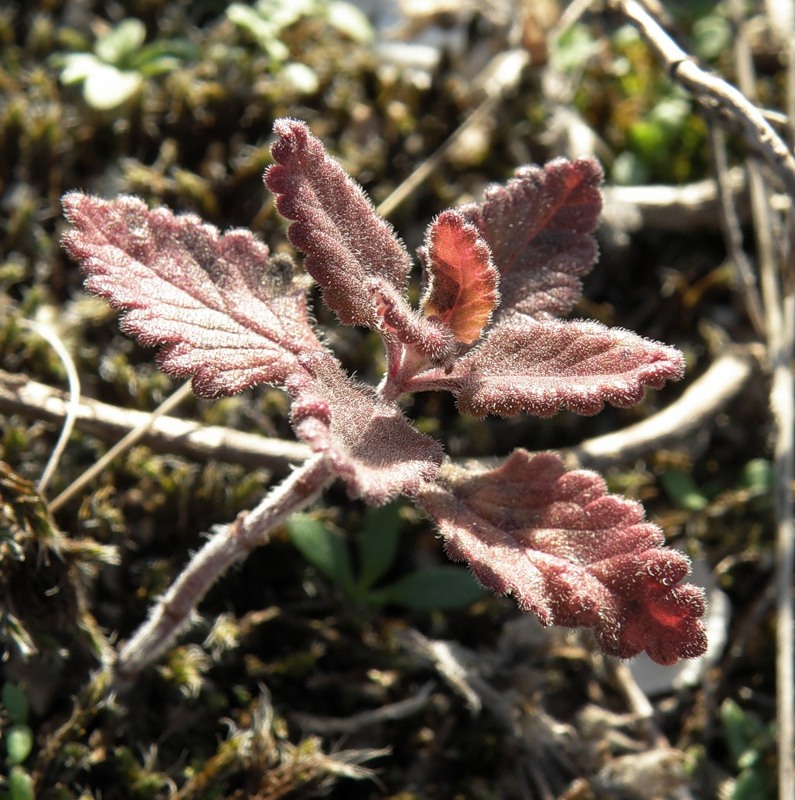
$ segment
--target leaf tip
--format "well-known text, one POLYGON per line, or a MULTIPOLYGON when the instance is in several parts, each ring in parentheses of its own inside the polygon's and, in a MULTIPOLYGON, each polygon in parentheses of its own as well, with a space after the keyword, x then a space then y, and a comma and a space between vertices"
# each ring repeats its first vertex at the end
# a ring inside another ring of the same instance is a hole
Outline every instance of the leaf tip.
MULTIPOLYGON (((311 135, 309 127, 304 121, 288 117, 276 119, 273 126, 273 131, 277 137, 271 146, 271 153, 274 160, 280 164, 297 151, 306 147, 311 135)), ((265 180, 267 185, 267 177, 272 168, 268 168, 265 174, 265 180)))

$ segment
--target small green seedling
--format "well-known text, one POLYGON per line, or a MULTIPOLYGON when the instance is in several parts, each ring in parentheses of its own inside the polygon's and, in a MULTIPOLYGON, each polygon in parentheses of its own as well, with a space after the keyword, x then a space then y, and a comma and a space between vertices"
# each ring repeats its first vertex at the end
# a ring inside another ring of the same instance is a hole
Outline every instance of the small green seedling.
POLYGON ((769 508, 772 503, 775 477, 772 464, 768 459, 759 458, 748 461, 744 466, 735 485, 728 488, 714 481, 699 486, 689 472, 675 468, 668 469, 660 475, 660 480, 663 488, 670 499, 681 509, 695 513, 704 511, 720 502, 734 504, 738 503, 749 504, 760 511, 769 508))
POLYGON ((743 709, 731 699, 726 699, 721 706, 720 711, 721 724, 724 737, 737 772, 737 777, 728 800, 752 800, 775 797, 775 733, 772 725, 765 725, 755 713, 743 709))
POLYGON ((28 701, 23 691, 13 683, 5 683, 0 691, 2 722, 0 732, 5 752, 4 765, 7 770, 6 776, 0 777, 0 800, 34 800, 33 778, 23 765, 32 751, 34 738, 33 733, 28 724, 28 701))
POLYGON ((83 96, 87 105, 97 110, 108 110, 120 107, 133 98, 143 85, 144 79, 173 71, 186 61, 196 57, 196 47, 185 39, 154 42, 144 46, 146 31, 143 21, 133 18, 123 20, 97 39, 93 53, 84 52, 57 55, 57 62, 61 69, 61 82, 66 85, 82 84, 83 96))
POLYGON ((400 504, 393 503, 383 507, 367 509, 363 529, 355 536, 355 558, 344 538, 329 526, 312 514, 294 514, 286 524, 290 539, 310 564, 338 586, 350 604, 361 607, 378 608, 392 604, 417 611, 441 610, 466 607, 487 593, 466 570, 455 566, 428 567, 419 569, 383 586, 376 586, 393 565, 397 554, 400 524, 400 504))
POLYGON ((670 499, 683 510, 694 512, 703 511, 709 504, 709 500, 699 488, 690 473, 680 469, 672 468, 665 471, 660 477, 662 485, 670 499))
POLYGON ((259 0, 255 4, 231 3, 226 12, 227 18, 253 38, 275 67, 289 59, 289 49, 282 39, 284 31, 297 23, 303 18, 318 18, 355 41, 368 42, 373 38, 373 31, 366 16, 351 3, 340 0, 259 0))

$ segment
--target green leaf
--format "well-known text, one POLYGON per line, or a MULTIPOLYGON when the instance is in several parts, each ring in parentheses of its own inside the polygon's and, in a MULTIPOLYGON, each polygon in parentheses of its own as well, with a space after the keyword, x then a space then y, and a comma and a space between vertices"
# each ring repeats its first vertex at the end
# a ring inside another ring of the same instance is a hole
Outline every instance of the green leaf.
POLYGON ((758 800, 762 798, 771 798, 775 796, 775 787, 771 771, 762 769, 760 765, 754 768, 742 771, 737 778, 730 796, 729 800, 758 800))
POLYGON ((369 20, 361 10, 351 3, 340 0, 333 0, 328 4, 327 15, 327 22, 338 31, 346 35, 352 40, 362 44, 370 43, 374 38, 374 32, 369 20))
POLYGON ((6 763, 10 766, 21 764, 28 758, 33 746, 33 733, 28 725, 20 723, 9 726, 6 732, 6 763))
POLYGON ((317 92, 320 84, 316 72, 306 65, 298 62, 294 62, 283 66, 279 74, 280 81, 293 90, 302 94, 307 95, 317 92))
POLYGON ((92 71, 103 66, 102 62, 98 60, 94 54, 86 53, 74 53, 64 55, 60 61, 61 65, 60 80, 65 85, 70 85, 84 81, 90 75, 92 71))
POLYGON ((121 21, 117 26, 98 39, 95 48, 96 55, 102 60, 109 64, 120 65, 124 59, 132 55, 142 46, 146 36, 146 31, 143 21, 134 18, 130 18, 121 21))
POLYGON ((666 138, 664 129, 654 121, 648 120, 642 120, 633 124, 628 131, 629 141, 634 150, 646 159, 651 160, 662 151, 666 144, 666 138))
POLYGON ((395 502, 378 508, 367 508, 364 530, 358 534, 357 541, 360 558, 359 587, 365 590, 374 585, 388 570, 394 561, 399 540, 400 516, 400 504, 395 502))
POLYGON ((299 513, 291 516, 286 525, 290 539, 306 560, 347 593, 351 592, 354 585, 352 565, 347 545, 339 534, 332 530, 312 515, 299 513))
POLYGON ((572 72, 581 70, 590 58, 598 52, 600 45, 587 26, 582 24, 576 24, 569 27, 552 45, 551 60, 554 67, 563 72, 572 72))
POLYGON ((748 461, 743 469, 740 481, 742 486, 752 495, 764 495, 772 492, 775 484, 775 474, 773 466, 769 460, 762 458, 759 458, 748 461))
POLYGON ((34 800, 35 796, 33 788, 33 781, 31 776, 20 766, 14 766, 10 772, 8 780, 9 796, 10 800, 34 800))
POLYGON ((628 150, 619 154, 614 160, 611 170, 611 175, 613 182, 619 185, 641 185, 647 183, 650 177, 650 172, 647 164, 634 152, 628 150))
POLYGON ((764 725, 758 716, 741 708, 737 703, 730 699, 725 699, 720 708, 720 716, 724 737, 735 765, 739 765, 748 750, 758 748, 759 742, 767 733, 764 725))
POLYGON ((98 64, 85 80, 83 87, 83 94, 87 105, 98 110, 109 110, 122 105, 137 92, 143 81, 142 76, 138 73, 118 70, 116 67, 104 64, 98 64))
POLYGON ((150 77, 172 71, 186 61, 198 59, 200 55, 198 48, 191 42, 185 39, 153 42, 141 48, 129 61, 127 65, 129 69, 139 72, 146 77, 150 77))
POLYGON ((29 710, 29 706, 27 698, 24 692, 14 683, 8 682, 3 685, 0 694, 0 701, 5 709, 11 721, 15 723, 23 723, 27 722, 29 710))
POLYGON ((677 504, 682 509, 695 512, 705 509, 708 504, 708 500, 696 485, 691 475, 683 470, 675 469, 668 469, 661 476, 661 482, 666 492, 673 502, 677 504))
POLYGON ((667 141, 675 134, 679 134, 684 127, 691 112, 691 104, 688 99, 682 96, 670 96, 662 99, 652 108, 648 117, 664 131, 667 141))
POLYGON ((277 62, 285 61, 289 55, 289 48, 278 38, 282 26, 278 22, 271 19, 267 19, 248 6, 238 3, 234 3, 226 10, 226 15, 229 20, 246 31, 255 39, 262 50, 272 59, 277 62))
POLYGON ((717 58, 728 50, 731 44, 733 35, 732 26, 726 18, 716 15, 709 15, 695 21, 692 27, 693 44, 697 55, 702 59, 709 61, 717 58))
POLYGON ((379 598, 385 603, 394 603, 412 610, 425 611, 451 609, 465 607, 482 598, 487 592, 466 569, 450 566, 443 566, 419 570, 410 574, 378 592, 379 598))

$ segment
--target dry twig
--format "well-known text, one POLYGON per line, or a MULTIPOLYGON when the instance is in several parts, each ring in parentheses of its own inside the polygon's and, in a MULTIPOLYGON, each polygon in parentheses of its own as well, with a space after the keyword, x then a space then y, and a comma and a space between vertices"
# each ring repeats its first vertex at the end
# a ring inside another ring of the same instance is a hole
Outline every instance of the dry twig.
POLYGON ((657 21, 638 0, 610 0, 608 5, 632 22, 664 63, 672 79, 691 92, 697 101, 707 108, 721 113, 729 120, 737 125, 747 145, 760 155, 767 162, 773 173, 779 177, 791 198, 795 198, 795 157, 758 108, 739 90, 720 77, 706 71, 668 35, 657 21))
POLYGON ((764 313, 755 275, 751 262, 743 247, 743 238, 739 214, 735 197, 731 189, 730 178, 724 131, 716 124, 711 124, 708 129, 713 163, 716 175, 716 183, 720 200, 720 216, 728 252, 735 269, 748 316, 757 335, 763 337, 765 332, 764 313))
POLYGON ((46 340, 53 349, 66 370, 69 387, 69 400, 65 410, 61 432, 38 482, 37 490, 43 495, 63 453, 74 426, 80 394, 80 379, 74 362, 69 351, 58 336, 53 328, 27 320, 22 320, 22 325, 46 340))
MULTIPOLYGON (((266 468, 279 475, 286 474, 291 464, 299 464, 311 455, 310 448, 302 443, 246 433, 218 426, 204 426, 198 422, 164 415, 155 420, 140 439, 141 443, 156 451, 180 455, 199 462, 212 459, 254 468, 266 468)), ((60 423, 67 412, 68 400, 63 392, 32 380, 25 375, 14 374, 0 370, 0 412, 60 423)), ((146 425, 152 414, 114 406, 83 397, 77 406, 75 419, 77 428, 108 442, 117 441, 133 430, 146 425)))
MULTIPOLYGON (((693 431, 705 429, 721 409, 742 391, 754 373, 760 355, 755 347, 737 347, 722 354, 674 403, 643 421, 619 431, 590 439, 566 451, 565 455, 583 466, 596 467, 632 460, 660 447, 691 438, 693 431)), ((200 461, 211 459, 254 468, 267 468, 280 475, 310 456, 309 447, 299 442, 264 437, 217 426, 203 427, 198 423, 163 415, 155 421, 140 441, 155 451, 169 453, 200 461)), ((63 393, 27 378, 0 370, 0 411, 59 422, 67 405, 63 393)), ((149 419, 149 414, 117 407, 83 398, 78 409, 76 420, 77 427, 108 441, 116 440, 149 419)))
POLYGON ((746 171, 739 167, 725 171, 723 183, 716 185, 715 180, 711 178, 682 185, 608 186, 603 187, 604 207, 604 219, 610 224, 628 233, 643 230, 659 230, 685 232, 714 228, 718 229, 722 222, 721 217, 723 198, 727 197, 734 205, 739 220, 744 221, 748 218, 747 181, 746 171))
POLYGON ((151 428, 155 421, 177 406, 191 394, 191 386, 189 382, 184 384, 167 398, 138 425, 131 430, 96 462, 84 472, 63 491, 49 503, 50 511, 54 513, 100 473, 109 466, 112 461, 140 441, 151 428))
MULTIPOLYGON (((752 157, 748 162, 751 202, 756 233, 769 363, 772 374, 771 407, 776 430, 774 462, 777 479, 776 500, 777 522, 777 691, 779 796, 784 800, 795 799, 795 705, 793 651, 793 608, 792 585, 795 556, 792 484, 794 471, 793 440, 795 433, 795 403, 793 399, 793 379, 789 368, 795 349, 793 289, 777 265, 785 264, 790 271, 793 263, 792 209, 795 198, 795 156, 754 103, 755 81, 750 49, 744 36, 743 9, 739 1, 730 4, 738 33, 734 43, 740 91, 719 77, 706 72, 668 36, 649 11, 638 0, 612 0, 609 5, 632 21, 665 64, 672 78, 691 92, 700 103, 737 127, 751 151, 762 157, 789 194, 790 234, 788 243, 775 229, 770 200, 771 190, 758 163, 752 157)), ((787 19, 790 29, 782 32, 789 63, 789 111, 795 107, 795 84, 792 79, 795 50, 792 45, 795 10, 791 2, 768 3, 768 11, 779 19, 787 19)), ((728 231, 729 250, 736 255, 738 246, 736 232, 728 231)), ((759 312, 749 307, 753 319, 759 312)), ((725 212, 725 219, 731 220, 731 212, 725 212)))
POLYGON ((290 715, 292 720, 303 728, 323 735, 336 734, 351 734, 359 732, 365 728, 382 724, 387 721, 402 719, 412 715, 423 709, 430 701, 434 683, 430 682, 423 685, 416 694, 403 700, 384 705, 376 709, 364 711, 346 718, 326 717, 300 712, 295 712, 290 715))
POLYGON ((715 416, 747 383, 754 372, 756 361, 754 354, 755 348, 738 348, 726 352, 718 358, 701 377, 692 383, 679 399, 659 412, 640 422, 616 432, 588 440, 565 452, 579 463, 588 466, 602 466, 639 457, 655 449, 692 438, 694 431, 702 430, 714 420, 715 416))
MULTIPOLYGON (((794 426, 793 381, 789 368, 793 355, 793 299, 782 286, 782 265, 794 256, 785 252, 788 242, 782 240, 780 220, 775 218, 769 203, 771 190, 759 165, 749 159, 749 171, 752 207, 767 331, 767 344, 772 376, 770 401, 776 436, 774 448, 775 492, 777 522, 776 556, 777 618, 776 684, 777 708, 778 786, 780 800, 793 800, 795 796, 795 706, 793 650, 793 569, 795 561, 792 484, 794 472, 793 455, 794 426)), ((745 32, 744 7, 738 0, 730 0, 729 8, 736 24, 735 55, 740 89, 751 99, 755 96, 756 80, 752 54, 745 32)), ((795 28, 782 33, 788 39, 795 35, 795 28)))

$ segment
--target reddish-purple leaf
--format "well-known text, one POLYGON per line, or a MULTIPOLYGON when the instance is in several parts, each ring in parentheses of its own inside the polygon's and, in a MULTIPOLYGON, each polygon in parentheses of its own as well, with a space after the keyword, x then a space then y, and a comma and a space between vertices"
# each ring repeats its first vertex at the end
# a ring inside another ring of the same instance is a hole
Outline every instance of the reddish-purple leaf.
POLYGON ((287 232, 291 242, 305 254, 305 268, 322 288, 324 300, 343 323, 373 328, 415 346, 432 361, 444 361, 453 350, 454 340, 443 327, 419 314, 409 306, 404 296, 407 279, 413 265, 404 247, 388 223, 379 216, 362 189, 325 150, 322 143, 312 135, 304 122, 281 118, 273 125, 278 138, 271 149, 275 164, 266 171, 265 184, 276 196, 276 207, 285 218, 292 221, 287 232))
POLYGON ((126 311, 121 328, 146 346, 164 345, 157 359, 161 368, 173 377, 193 377, 193 390, 202 398, 230 395, 261 382, 281 385, 294 370, 302 371, 297 355, 324 349, 309 324, 304 290, 294 284, 290 260, 270 257, 266 246, 247 231, 234 230, 223 235, 194 215, 175 216, 165 208, 149 210, 141 200, 126 195, 110 201, 72 192, 63 199, 65 214, 74 227, 64 237, 65 248, 81 265, 87 289, 107 299, 112 306, 126 311))
POLYGON ((541 417, 549 417, 564 408, 583 415, 591 415, 600 411, 606 402, 618 407, 629 407, 643 398, 644 386, 659 388, 667 381, 681 378, 684 368, 684 359, 679 351, 625 330, 606 327, 594 321, 564 321, 548 318, 539 320, 517 316, 492 328, 483 342, 460 360, 449 377, 451 388, 457 396, 460 410, 478 417, 489 415, 511 416, 523 411, 541 417))
POLYGON ((513 595, 521 609, 535 613, 543 624, 591 628, 604 653, 627 658, 645 650, 658 664, 673 664, 679 659, 697 657, 706 651, 706 638, 701 618, 704 612, 703 591, 691 585, 677 585, 690 569, 686 556, 664 547, 661 529, 645 520, 643 508, 637 503, 606 493, 604 481, 598 474, 581 470, 567 472, 556 454, 533 455, 518 449, 499 468, 477 474, 451 466, 442 469, 435 484, 427 486, 417 498, 436 522, 444 538, 448 555, 454 560, 466 560, 479 580, 495 593, 513 595))
POLYGON ((429 280, 429 284, 421 305, 424 315, 438 319, 453 332, 457 341, 467 344, 475 342, 488 322, 499 298, 497 287, 498 278, 488 246, 480 236, 476 227, 466 222, 461 214, 453 210, 449 210, 438 216, 429 227, 422 255, 429 280))
POLYGON ((403 298, 376 290, 373 295, 381 319, 379 330, 384 337, 385 341, 389 346, 394 340, 411 346, 434 364, 445 364, 455 352, 455 337, 453 332, 439 321, 428 318, 418 313, 405 302, 403 298))
POLYGON ((327 302, 347 324, 369 325, 373 320, 366 283, 375 275, 400 293, 404 290, 412 265, 407 252, 390 225, 379 216, 362 189, 325 150, 322 142, 312 135, 305 123, 291 119, 279 119, 273 125, 278 138, 272 146, 272 155, 276 163, 265 172, 265 184, 277 197, 277 208, 286 219, 295 221, 289 228, 290 241, 307 254, 306 269, 327 292, 327 302))
POLYGON ((520 606, 537 614, 544 624, 589 627, 605 652, 626 657, 645 650, 661 664, 702 654, 705 648, 702 593, 694 587, 678 585, 689 569, 686 557, 664 548, 661 531, 646 520, 639 504, 607 494, 601 477, 585 471, 566 472, 557 456, 516 451, 500 468, 476 474, 451 466, 440 469, 444 454, 437 442, 419 433, 404 417, 394 399, 402 392, 444 388, 456 393, 460 409, 478 415, 528 412, 547 417, 563 408, 591 415, 607 402, 624 407, 640 400, 644 389, 681 376, 684 361, 678 351, 628 332, 591 322, 559 322, 550 316, 571 310, 596 253, 593 231, 600 206, 598 164, 588 159, 523 168, 505 187, 491 187, 482 204, 443 213, 430 227, 422 257, 429 279, 420 314, 403 296, 411 263, 404 247, 361 190, 302 123, 287 119, 276 122, 275 164, 265 175, 280 212, 291 221, 289 237, 306 255, 307 269, 342 322, 377 328, 387 344, 388 371, 379 391, 351 379, 318 338, 308 318, 304 287, 294 278, 290 259, 274 256, 247 231, 219 232, 193 215, 177 216, 126 196, 110 203, 73 192, 63 203, 73 227, 63 241, 86 275, 86 287, 125 312, 122 327, 144 344, 161 345, 160 366, 176 377, 192 376, 196 393, 209 398, 232 393, 262 381, 282 386, 293 397, 292 426, 347 484, 349 494, 376 506, 402 493, 412 496, 437 520, 452 558, 467 560, 481 582, 498 592, 514 594, 520 606), (458 359, 459 346, 476 343, 486 329, 484 339, 458 359), (498 277, 503 302, 496 312, 498 277))
POLYGON ((495 314, 495 320, 516 312, 533 316, 546 313, 560 316, 571 310, 581 295, 581 277, 590 270, 597 256, 597 247, 593 234, 601 209, 600 184, 603 178, 601 167, 593 158, 581 158, 572 162, 557 158, 543 166, 523 166, 506 185, 495 185, 489 188, 482 203, 467 206, 459 210, 477 227, 490 246, 495 265, 499 273, 502 301, 495 314))
MULTIPOLYGON (((318 353, 305 358, 302 362, 311 378, 305 385, 289 385, 288 389, 299 398, 293 405, 291 421, 297 434, 308 442, 315 451, 325 453, 339 476, 345 481, 349 494, 373 505, 380 505, 402 493, 410 495, 417 491, 422 482, 433 479, 443 458, 443 452, 438 442, 418 432, 405 418, 397 405, 383 400, 367 385, 351 380, 330 354, 318 353)), ((300 374, 297 381, 304 382, 304 377, 300 374)))

